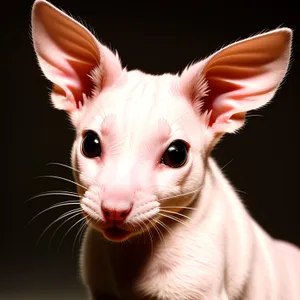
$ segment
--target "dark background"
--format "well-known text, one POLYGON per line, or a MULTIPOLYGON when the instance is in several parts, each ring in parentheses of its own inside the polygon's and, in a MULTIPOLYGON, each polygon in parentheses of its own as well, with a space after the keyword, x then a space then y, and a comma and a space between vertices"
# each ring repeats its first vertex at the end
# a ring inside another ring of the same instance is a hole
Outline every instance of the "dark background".
MULTIPOLYGON (((286 81, 270 105, 257 112, 252 112, 247 125, 238 135, 227 136, 213 153, 222 167, 227 164, 224 171, 234 184, 252 215, 272 236, 290 241, 300 246, 299 195, 299 113, 300 35, 299 12, 295 1, 271 2, 263 1, 142 1, 136 2, 130 1, 56 0, 51 2, 78 17, 95 29, 101 40, 117 49, 124 64, 130 69, 137 68, 150 73, 176 72, 183 69, 191 61, 207 56, 222 46, 266 29, 273 29, 281 25, 294 28, 293 63, 286 81)), ((49 174, 71 178, 71 171, 62 167, 46 164, 50 162, 59 162, 69 164, 70 152, 74 133, 64 113, 52 109, 48 96, 51 85, 42 75, 37 65, 30 39, 30 13, 32 1, 5 1, 1 14, 1 54, 2 78, 1 83, 2 159, 3 171, 2 181, 0 260, 0 299, 86 299, 78 277, 77 264, 79 249, 78 244, 72 249, 78 226, 69 232, 59 248, 60 243, 72 222, 60 229, 49 246, 51 236, 60 222, 52 226, 36 244, 42 231, 62 213, 67 211, 67 207, 46 212, 38 217, 26 227, 30 219, 47 207, 69 197, 43 197, 24 203, 27 199, 41 192, 58 189, 75 191, 74 185, 59 180, 34 177, 49 174)))

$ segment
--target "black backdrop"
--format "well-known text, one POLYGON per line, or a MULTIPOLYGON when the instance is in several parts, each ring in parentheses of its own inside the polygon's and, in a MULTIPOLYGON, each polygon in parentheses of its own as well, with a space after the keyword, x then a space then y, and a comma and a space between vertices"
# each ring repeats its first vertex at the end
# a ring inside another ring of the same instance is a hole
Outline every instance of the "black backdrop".
MULTIPOLYGON (((295 1, 284 1, 279 5, 274 2, 260 1, 144 1, 136 2, 130 1, 56 0, 51 2, 78 17, 94 28, 101 40, 117 49, 124 64, 130 69, 137 68, 150 73, 176 72, 192 61, 206 56, 222 46, 241 38, 245 38, 264 29, 272 29, 284 24, 294 29, 293 64, 286 81, 271 104, 249 117, 247 126, 237 135, 227 136, 217 147, 214 154, 221 166, 227 164, 224 171, 236 187, 253 217, 274 237, 285 239, 300 245, 299 196, 299 147, 298 143, 299 127, 299 96, 300 52, 300 23, 295 1)), ((29 220, 39 212, 52 204, 66 199, 57 197, 45 197, 25 203, 27 199, 41 192, 56 189, 75 190, 72 184, 58 180, 34 177, 47 174, 53 174, 71 178, 70 171, 58 166, 46 165, 50 162, 69 163, 70 150, 74 133, 63 112, 52 109, 48 96, 50 85, 42 76, 35 59, 29 34, 31 1, 6 1, 1 13, 2 51, 1 109, 3 165, 1 213, 0 299, 64 299, 85 299, 78 277, 77 268, 78 243, 72 248, 78 226, 68 233, 60 247, 58 246, 69 227, 63 226, 48 245, 49 241, 59 222, 49 229, 36 245, 37 240, 44 229, 58 216, 68 208, 55 209, 41 215, 26 227, 29 220)))

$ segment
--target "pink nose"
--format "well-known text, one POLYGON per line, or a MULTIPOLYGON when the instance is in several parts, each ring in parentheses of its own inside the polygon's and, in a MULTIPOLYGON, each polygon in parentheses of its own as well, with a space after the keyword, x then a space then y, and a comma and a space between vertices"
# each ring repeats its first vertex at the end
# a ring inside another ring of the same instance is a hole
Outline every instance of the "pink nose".
POLYGON ((102 204, 101 206, 102 212, 104 216, 107 221, 119 221, 124 222, 127 217, 129 214, 132 208, 131 206, 129 209, 123 210, 111 209, 107 208, 102 204))

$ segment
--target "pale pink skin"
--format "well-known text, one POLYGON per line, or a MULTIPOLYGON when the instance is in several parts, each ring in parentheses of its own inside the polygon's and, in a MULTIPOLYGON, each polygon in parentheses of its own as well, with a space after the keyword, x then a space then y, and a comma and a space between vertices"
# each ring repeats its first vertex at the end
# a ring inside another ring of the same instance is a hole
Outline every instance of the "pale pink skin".
POLYGON ((263 106, 273 98, 288 69, 291 49, 292 31, 287 28, 276 29, 235 43, 224 48, 205 59, 188 67, 180 74, 155 76, 123 69, 117 56, 101 43, 83 26, 47 2, 39 0, 34 3, 32 18, 32 30, 34 46, 40 66, 46 77, 54 83, 51 99, 55 107, 67 111, 77 133, 72 152, 72 166, 80 171, 73 174, 79 185, 78 192, 82 197, 81 208, 91 222, 84 239, 81 264, 83 279, 93 299, 108 299, 108 295, 117 296, 121 299, 200 300, 209 299, 300 300, 300 251, 294 246, 282 241, 275 240, 259 227, 246 210, 233 188, 209 154, 224 133, 233 133, 243 126, 246 112, 263 106), (183 167, 174 169, 160 163, 161 157, 168 146, 174 139, 182 139, 190 145, 188 161, 183 167), (103 151, 100 158, 91 159, 83 156, 81 150, 82 132, 90 128, 99 134, 103 151), (118 214, 131 209, 119 227, 130 232, 122 237, 106 235, 105 229, 115 223, 104 218, 101 205, 118 214), (125 239, 131 242, 117 243, 125 239), (142 228, 145 232, 145 239, 141 233, 142 228), (160 214, 171 216, 173 220, 160 214), (152 237, 147 236, 148 229, 152 237))

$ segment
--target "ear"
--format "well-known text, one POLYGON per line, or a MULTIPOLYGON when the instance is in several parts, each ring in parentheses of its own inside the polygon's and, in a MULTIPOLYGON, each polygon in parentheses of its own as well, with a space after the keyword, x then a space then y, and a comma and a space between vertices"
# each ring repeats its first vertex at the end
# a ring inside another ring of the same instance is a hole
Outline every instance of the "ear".
POLYGON ((281 28, 240 41, 230 45, 224 48, 202 61, 191 66, 182 73, 180 80, 180 88, 182 93, 191 100, 196 109, 205 116, 210 130, 216 135, 228 132, 233 132, 238 129, 244 124, 246 112, 263 106, 272 99, 280 85, 288 69, 291 52, 292 31, 287 28, 281 28))
POLYGON ((105 87, 113 84, 120 76, 122 69, 119 59, 107 48, 99 43, 95 37, 82 25, 46 1, 40 0, 35 0, 32 11, 32 35, 34 47, 40 67, 45 76, 54 84, 51 96, 52 102, 57 109, 65 110, 70 113, 80 110, 85 101, 91 96, 105 87))

